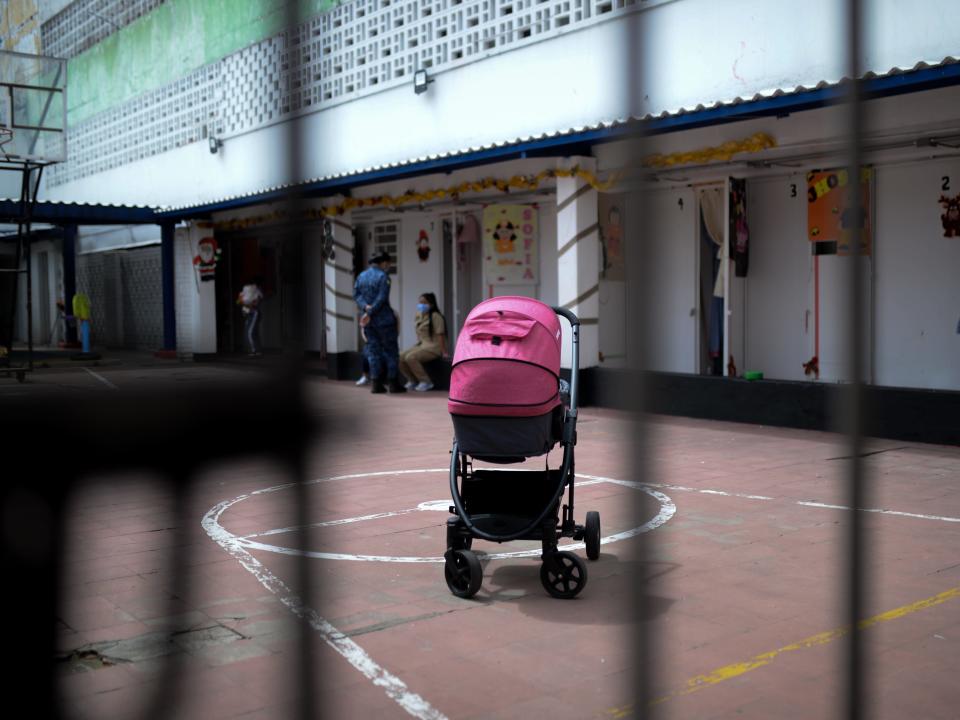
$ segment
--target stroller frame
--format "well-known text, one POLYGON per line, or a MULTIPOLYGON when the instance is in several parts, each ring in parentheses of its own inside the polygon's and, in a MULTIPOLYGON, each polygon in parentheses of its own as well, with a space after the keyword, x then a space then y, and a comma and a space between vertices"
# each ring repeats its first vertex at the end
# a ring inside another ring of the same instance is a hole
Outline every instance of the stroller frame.
POLYGON ((488 469, 474 470, 471 456, 459 450, 455 437, 451 451, 450 488, 453 501, 446 527, 445 577, 452 594, 468 599, 478 591, 482 582, 482 569, 478 555, 471 550, 474 538, 500 543, 516 540, 539 540, 542 544, 540 579, 548 593, 557 598, 574 598, 587 583, 586 564, 572 552, 559 549, 559 539, 566 537, 585 542, 588 558, 595 561, 599 556, 600 534, 599 512, 588 512, 585 526, 574 522, 575 473, 574 450, 577 438, 576 428, 579 393, 579 344, 580 322, 575 314, 566 308, 552 307, 553 312, 570 322, 572 343, 569 402, 564 404, 559 440, 563 450, 563 458, 559 469, 508 471, 488 469), (531 478, 523 487, 531 488, 521 502, 524 510, 512 515, 483 511, 505 500, 496 487, 498 473, 515 483, 520 472, 531 478), (482 510, 471 515, 468 511, 470 504, 482 510), (559 507, 566 489, 567 501, 559 507))

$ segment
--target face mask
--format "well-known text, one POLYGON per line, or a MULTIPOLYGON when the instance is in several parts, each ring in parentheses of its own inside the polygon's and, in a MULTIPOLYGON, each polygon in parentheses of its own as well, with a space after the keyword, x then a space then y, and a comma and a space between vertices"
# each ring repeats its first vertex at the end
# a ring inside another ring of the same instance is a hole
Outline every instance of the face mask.
POLYGON ((430 305, 423 303, 419 303, 417 306, 418 311, 421 313, 427 313, 430 309, 430 305))

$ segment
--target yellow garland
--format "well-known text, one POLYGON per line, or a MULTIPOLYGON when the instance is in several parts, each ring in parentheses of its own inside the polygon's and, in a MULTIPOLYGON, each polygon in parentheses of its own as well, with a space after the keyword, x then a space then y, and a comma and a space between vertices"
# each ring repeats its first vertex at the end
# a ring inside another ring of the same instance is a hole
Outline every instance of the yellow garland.
POLYGON ((643 165, 647 167, 661 168, 694 163, 704 163, 716 160, 729 161, 734 154, 748 152, 758 152, 769 148, 776 147, 777 143, 773 138, 764 133, 757 133, 740 141, 729 141, 718 146, 700 149, 693 151, 672 153, 668 155, 657 154, 644 158, 643 165))
MULTIPOLYGON (((358 208, 384 207, 394 209, 407 205, 446 199, 457 199, 460 195, 472 192, 478 193, 493 188, 505 193, 514 190, 536 190, 545 179, 579 177, 597 191, 607 191, 619 180, 619 173, 614 173, 607 181, 602 181, 592 172, 575 167, 571 169, 550 169, 531 176, 516 175, 506 179, 487 178, 477 181, 466 181, 454 186, 418 192, 408 192, 398 196, 382 196, 367 198, 346 198, 339 204, 318 209, 310 208, 304 212, 305 218, 312 219, 340 215, 358 208)), ((263 215, 214 222, 214 227, 219 230, 237 230, 284 219, 285 213, 277 211, 263 215)))

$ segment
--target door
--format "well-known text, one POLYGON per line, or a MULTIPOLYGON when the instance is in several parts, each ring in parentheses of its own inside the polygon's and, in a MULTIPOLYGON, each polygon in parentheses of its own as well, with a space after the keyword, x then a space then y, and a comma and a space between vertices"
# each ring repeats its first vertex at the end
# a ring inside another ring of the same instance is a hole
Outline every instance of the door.
POLYGON ((649 283, 646 295, 651 305, 649 345, 645 349, 648 367, 653 371, 697 373, 697 261, 696 204, 692 188, 647 191, 645 200, 649 217, 640 216, 639 202, 629 202, 627 208, 627 230, 630 261, 627 268, 628 287, 635 286, 642 279, 649 283), (645 273, 639 270, 645 265, 645 273))

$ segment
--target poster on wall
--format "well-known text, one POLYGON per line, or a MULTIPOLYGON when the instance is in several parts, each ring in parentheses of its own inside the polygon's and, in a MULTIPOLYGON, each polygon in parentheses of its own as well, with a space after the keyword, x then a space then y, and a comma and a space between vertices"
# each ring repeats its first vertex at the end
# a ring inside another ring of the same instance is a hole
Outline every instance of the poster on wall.
MULTIPOLYGON (((808 172, 807 177, 808 209, 808 239, 812 242, 837 242, 837 255, 850 255, 850 231, 855 226, 851 210, 848 206, 849 180, 847 169, 808 172)), ((861 168, 859 187, 860 191, 860 254, 870 255, 872 250, 871 203, 872 168, 861 168)))
POLYGON ((953 199, 945 195, 941 195, 938 202, 943 207, 943 212, 940 217, 944 231, 943 236, 947 238, 956 237, 960 237, 960 192, 953 199))
POLYGON ((538 228, 537 223, 537 208, 533 205, 519 205, 493 204, 483 209, 483 241, 485 282, 492 285, 518 285, 537 284, 539 264, 537 253, 538 228))
POLYGON ((624 195, 618 194, 598 193, 598 209, 601 245, 603 254, 603 262, 601 275, 604 279, 614 281, 625 281, 624 230, 624 195))

